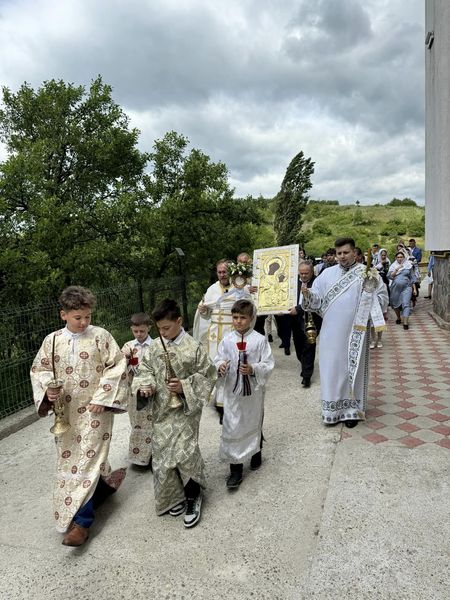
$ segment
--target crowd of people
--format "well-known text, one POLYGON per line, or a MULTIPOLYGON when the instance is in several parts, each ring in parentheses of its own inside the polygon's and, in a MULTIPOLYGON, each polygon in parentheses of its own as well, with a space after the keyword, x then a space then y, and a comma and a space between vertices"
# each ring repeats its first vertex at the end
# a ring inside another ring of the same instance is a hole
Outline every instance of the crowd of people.
MULTIPOLYGON (((78 546, 87 542, 96 507, 119 487, 127 470, 112 471, 108 461, 114 414, 128 410, 130 421, 129 462, 153 472, 156 514, 183 515, 184 527, 193 528, 200 520, 203 494, 206 484, 203 461, 198 443, 199 427, 203 407, 210 402, 217 406, 222 427, 218 456, 230 466, 225 487, 235 491, 243 481, 244 465, 249 460, 251 470, 261 468, 262 460, 265 386, 274 367, 272 349, 274 319, 265 315, 258 315, 254 297, 258 290, 254 285, 235 286, 230 279, 228 259, 222 259, 216 265, 217 281, 207 289, 197 308, 192 336, 184 330, 180 308, 172 298, 161 301, 150 313, 132 314, 130 324, 133 339, 120 348, 110 333, 90 323, 96 299, 88 289, 74 285, 62 291, 60 315, 66 326, 46 337, 33 363, 31 377, 35 402, 40 417, 54 413, 62 425, 56 435, 57 465, 53 497, 54 514, 57 530, 63 533, 63 545, 78 546), (151 339, 150 326, 155 323, 158 337, 151 339)), ((314 370, 317 335, 321 341, 319 357, 323 423, 328 427, 341 423, 350 428, 365 418, 369 348, 380 347, 389 302, 406 331, 409 327, 409 318, 421 282, 417 267, 422 255, 412 239, 408 248, 400 242, 391 264, 387 251, 374 243, 370 257, 364 257, 352 238, 339 238, 317 265, 300 250, 296 304, 285 313, 274 317, 284 354, 289 355, 292 338, 300 367, 301 386, 309 388, 314 370)), ((237 264, 248 265, 252 261, 246 252, 236 258, 237 264)))

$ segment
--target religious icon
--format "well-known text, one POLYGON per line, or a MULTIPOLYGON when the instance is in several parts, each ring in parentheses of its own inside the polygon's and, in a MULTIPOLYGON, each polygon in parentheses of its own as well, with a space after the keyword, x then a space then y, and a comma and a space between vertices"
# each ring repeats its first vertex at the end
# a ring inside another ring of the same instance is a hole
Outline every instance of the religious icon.
POLYGON ((299 245, 286 246, 254 250, 253 269, 254 274, 253 283, 257 288, 257 295, 256 302, 259 314, 273 314, 286 313, 297 304, 298 262, 299 245))

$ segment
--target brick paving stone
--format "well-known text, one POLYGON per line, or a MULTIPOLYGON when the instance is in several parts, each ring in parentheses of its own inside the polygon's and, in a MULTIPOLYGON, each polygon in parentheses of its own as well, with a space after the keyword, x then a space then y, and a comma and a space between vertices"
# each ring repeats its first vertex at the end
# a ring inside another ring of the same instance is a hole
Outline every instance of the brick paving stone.
POLYGON ((412 407, 416 405, 414 403, 404 400, 400 402, 395 402, 396 405, 406 409, 412 407))
POLYGON ((427 442, 434 442, 438 441, 442 439, 442 435, 433 431, 430 429, 423 429, 411 434, 411 437, 413 437, 417 438, 422 441, 427 442))
POLYGON ((415 413, 410 411, 405 411, 399 412, 396 414, 403 419, 408 420, 415 418, 419 416, 415 413))
POLYGON ((375 432, 370 434, 362 436, 366 440, 375 444, 383 442, 388 441, 388 438, 375 432))
POLYGON ((409 422, 404 422, 396 426, 397 428, 407 432, 410 433, 421 430, 420 429, 420 428, 413 424, 409 422))
POLYGON ((442 424, 431 428, 431 430, 441 434, 441 435, 448 436, 450 435, 450 427, 446 425, 442 425, 442 424))
POLYGON ((446 408, 446 406, 438 403, 432 402, 432 403, 425 405, 433 411, 431 412, 440 411, 446 408))
POLYGON ((392 426, 400 424, 404 422, 402 418, 395 414, 386 414, 377 418, 377 421, 386 425, 392 426))
POLYGON ((437 424, 436 420, 429 418, 429 416, 419 416, 414 419, 410 420, 409 422, 420 429, 430 429, 436 425, 437 424))
POLYGON ((436 444, 448 449, 450 449, 450 439, 448 438, 442 438, 441 440, 434 442, 436 444))
POLYGON ((421 445, 425 444, 425 442, 414 437, 407 437, 403 438, 398 440, 398 441, 406 446, 410 448, 414 448, 421 445))
POLYGON ((376 420, 374 421, 368 421, 365 426, 371 429, 376 430, 386 427, 386 425, 376 420))
POLYGON ((392 440, 414 450, 431 443, 450 450, 450 363, 449 359, 450 335, 438 327, 429 314, 426 302, 420 299, 411 317, 411 329, 407 332, 395 324, 395 316, 390 308, 386 334, 383 337, 383 349, 373 349, 370 353, 371 364, 368 401, 366 412, 366 421, 350 432, 344 432, 340 439, 358 438, 374 444, 392 440))
POLYGON ((450 416, 437 412, 430 415, 429 414, 429 418, 434 420, 437 421, 442 422, 450 420, 450 416))

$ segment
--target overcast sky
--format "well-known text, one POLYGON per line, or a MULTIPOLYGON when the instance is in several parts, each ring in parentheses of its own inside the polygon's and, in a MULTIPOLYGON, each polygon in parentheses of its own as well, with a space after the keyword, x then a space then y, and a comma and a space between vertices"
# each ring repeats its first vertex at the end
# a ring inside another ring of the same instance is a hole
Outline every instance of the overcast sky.
POLYGON ((226 164, 237 195, 276 195, 289 162, 301 150, 316 163, 311 198, 367 203, 387 202, 394 197, 410 197, 423 204, 424 195, 424 0, 169 0, 0 0, 0 82, 15 91, 25 81, 36 87, 52 78, 88 85, 99 73, 113 88, 113 96, 141 131, 140 147, 150 151, 154 141, 172 129, 188 137, 192 145, 226 164))

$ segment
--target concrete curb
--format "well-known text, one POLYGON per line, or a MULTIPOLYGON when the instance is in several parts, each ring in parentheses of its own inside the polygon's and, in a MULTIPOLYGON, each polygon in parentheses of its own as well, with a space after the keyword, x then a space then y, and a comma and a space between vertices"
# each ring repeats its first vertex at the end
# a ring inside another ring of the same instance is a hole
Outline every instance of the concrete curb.
POLYGON ((26 408, 14 414, 0 420, 0 440, 5 438, 38 420, 39 418, 34 405, 26 408))

